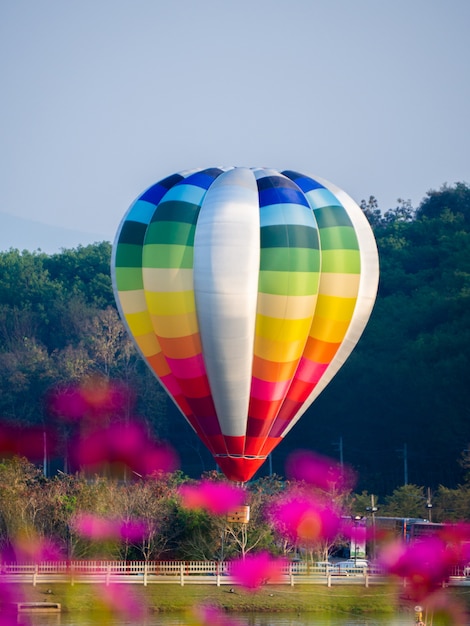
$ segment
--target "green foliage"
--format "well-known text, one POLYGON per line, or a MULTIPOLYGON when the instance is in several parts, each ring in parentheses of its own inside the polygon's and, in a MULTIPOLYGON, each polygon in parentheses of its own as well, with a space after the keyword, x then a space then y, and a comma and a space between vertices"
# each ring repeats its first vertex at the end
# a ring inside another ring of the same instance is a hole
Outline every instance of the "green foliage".
POLYGON ((424 491, 423 487, 412 484, 408 484, 395 489, 391 495, 386 497, 384 506, 381 507, 381 516, 398 517, 427 518, 427 513, 426 504, 427 500, 424 491))

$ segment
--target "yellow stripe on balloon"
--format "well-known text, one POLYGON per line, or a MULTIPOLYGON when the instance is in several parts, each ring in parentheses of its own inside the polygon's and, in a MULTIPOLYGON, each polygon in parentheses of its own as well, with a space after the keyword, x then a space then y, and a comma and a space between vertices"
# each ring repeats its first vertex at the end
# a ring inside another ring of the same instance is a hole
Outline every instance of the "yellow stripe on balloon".
POLYGON ((148 309, 150 314, 166 316, 169 315, 179 315, 194 312, 195 310, 195 303, 194 292, 192 291, 170 292, 146 292, 146 298, 148 309))
POLYGON ((300 319, 312 316, 316 306, 317 295, 299 296, 295 296, 277 295, 261 293, 258 297, 257 309, 257 313, 264 316, 292 319, 300 319))
POLYGON ((268 361, 283 362, 293 361, 300 358, 303 352, 305 345, 305 339, 294 341, 276 341, 259 336, 255 337, 254 354, 259 357, 268 361))
POLYGON ((329 318, 335 320, 345 320, 349 321, 352 317, 356 303, 356 298, 343 298, 335 296, 328 296, 320 294, 319 296, 315 313, 315 317, 317 316, 325 318, 329 318))
POLYGON ((330 318, 315 317, 315 319, 310 332, 311 337, 325 342, 334 343, 339 343, 343 340, 348 328, 350 321, 348 320, 342 321, 334 320, 330 318))
POLYGON ((355 298, 358 293, 360 281, 360 274, 329 273, 325 273, 321 275, 319 291, 322 294, 333 296, 339 296, 349 298, 355 298))
POLYGON ((133 314, 129 314, 125 316, 128 325, 132 335, 137 336, 144 335, 149 333, 153 331, 152 324, 149 315, 147 311, 137 313, 133 314))
POLYGON ((155 335, 153 331, 147 334, 136 337, 136 342, 143 355, 147 357, 154 355, 161 352, 161 348, 155 335))
POLYGON ((300 319, 286 319, 263 316, 264 315, 256 315, 256 328, 255 332, 257 336, 272 340, 278 340, 282 338, 285 341, 294 341, 301 340, 305 341, 310 329, 312 320, 311 317, 300 319))
POLYGON ((194 313, 164 316, 156 315, 151 315, 152 324, 156 334, 163 338, 175 338, 193 335, 199 332, 196 314, 194 313))

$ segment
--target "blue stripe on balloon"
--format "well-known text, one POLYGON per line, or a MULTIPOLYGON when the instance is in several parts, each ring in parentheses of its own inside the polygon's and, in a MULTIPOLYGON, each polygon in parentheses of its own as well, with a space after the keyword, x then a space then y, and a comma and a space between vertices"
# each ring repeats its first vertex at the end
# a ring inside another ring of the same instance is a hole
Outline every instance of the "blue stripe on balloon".
POLYGON ((194 185, 197 187, 202 187, 202 189, 209 189, 209 188, 217 177, 224 173, 224 171, 216 167, 212 167, 202 171, 195 174, 191 174, 185 181, 189 184, 194 185))
POLYGON ((308 198, 309 202, 313 209, 318 209, 323 207, 332 206, 336 206, 341 207, 341 204, 334 194, 324 188, 322 189, 313 190, 305 194, 308 198))
POLYGON ((321 189, 325 187, 322 184, 315 180, 311 178, 297 172, 291 171, 283 171, 282 174, 295 182, 302 190, 305 193, 314 189, 321 189))
POLYGON ((139 222, 145 224, 149 224, 156 207, 155 205, 139 198, 132 206, 126 216, 126 221, 130 221, 139 222))
POLYGON ((191 204, 198 205, 200 204, 206 192, 206 190, 188 183, 186 178, 182 183, 176 185, 169 190, 164 197, 164 201, 183 201, 191 204))
POLYGON ((288 203, 274 204, 260 208, 260 227, 284 224, 300 225, 317 228, 316 221, 311 209, 303 205, 288 203))
POLYGON ((259 190, 259 201, 260 207, 283 202, 308 206, 308 203, 305 197, 300 190, 288 188, 269 188, 259 190))
POLYGON ((175 174, 160 181, 145 191, 140 197, 141 200, 147 201, 156 205, 161 199, 165 193, 181 180, 185 180, 183 176, 179 174, 175 174))
POLYGON ((270 188, 281 188, 285 189, 287 188, 299 190, 296 185, 291 179, 283 176, 271 176, 258 177, 257 182, 259 191, 270 188))

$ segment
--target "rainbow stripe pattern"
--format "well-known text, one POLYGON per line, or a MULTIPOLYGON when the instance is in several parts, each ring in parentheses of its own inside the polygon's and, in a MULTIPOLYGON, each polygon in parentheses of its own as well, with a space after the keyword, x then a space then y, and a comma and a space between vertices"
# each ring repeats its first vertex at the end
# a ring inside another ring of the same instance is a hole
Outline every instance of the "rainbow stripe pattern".
POLYGON ((378 281, 378 259, 374 236, 361 210, 348 195, 331 184, 296 172, 256 168, 233 167, 192 170, 172 175, 149 188, 130 207, 119 228, 113 248, 112 273, 115 296, 122 319, 144 359, 229 479, 244 482, 252 477, 268 455, 294 425, 345 361, 362 333, 374 304, 378 281))

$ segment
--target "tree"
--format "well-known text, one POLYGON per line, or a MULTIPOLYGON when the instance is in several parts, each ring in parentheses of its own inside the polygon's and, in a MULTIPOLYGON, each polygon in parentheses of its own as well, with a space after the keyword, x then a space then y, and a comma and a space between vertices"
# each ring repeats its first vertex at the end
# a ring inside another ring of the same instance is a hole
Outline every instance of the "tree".
POLYGON ((385 498, 385 503, 382 507, 381 514, 385 516, 396 517, 406 517, 425 518, 427 513, 426 507, 427 499, 425 494, 424 487, 419 486, 412 484, 408 484, 395 489, 391 495, 385 498))

